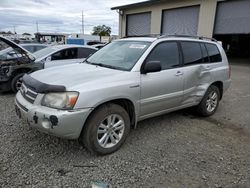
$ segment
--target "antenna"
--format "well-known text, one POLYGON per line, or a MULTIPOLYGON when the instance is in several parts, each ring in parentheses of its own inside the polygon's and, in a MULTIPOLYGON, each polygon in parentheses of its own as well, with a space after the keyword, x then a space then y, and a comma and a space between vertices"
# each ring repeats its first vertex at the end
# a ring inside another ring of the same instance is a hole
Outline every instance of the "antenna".
POLYGON ((82 32, 84 36, 84 14, 82 10, 82 32))
POLYGON ((36 21, 36 25, 37 33, 39 32, 38 21, 36 21))

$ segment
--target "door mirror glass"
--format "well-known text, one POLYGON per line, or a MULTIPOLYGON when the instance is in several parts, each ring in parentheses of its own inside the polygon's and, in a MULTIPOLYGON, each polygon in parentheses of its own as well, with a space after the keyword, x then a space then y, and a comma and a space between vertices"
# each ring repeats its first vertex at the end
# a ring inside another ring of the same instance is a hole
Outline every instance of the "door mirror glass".
POLYGON ((160 72, 162 70, 161 63, 158 61, 150 61, 146 62, 146 63, 142 70, 142 74, 146 74, 152 72, 160 72))

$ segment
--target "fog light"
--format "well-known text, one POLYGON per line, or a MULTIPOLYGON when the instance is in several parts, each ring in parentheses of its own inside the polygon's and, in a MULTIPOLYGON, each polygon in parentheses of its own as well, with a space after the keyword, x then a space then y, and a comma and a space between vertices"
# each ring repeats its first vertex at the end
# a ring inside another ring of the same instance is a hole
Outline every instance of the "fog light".
POLYGON ((51 124, 49 120, 50 119, 44 118, 42 121, 42 126, 46 129, 47 129, 51 128, 51 124))

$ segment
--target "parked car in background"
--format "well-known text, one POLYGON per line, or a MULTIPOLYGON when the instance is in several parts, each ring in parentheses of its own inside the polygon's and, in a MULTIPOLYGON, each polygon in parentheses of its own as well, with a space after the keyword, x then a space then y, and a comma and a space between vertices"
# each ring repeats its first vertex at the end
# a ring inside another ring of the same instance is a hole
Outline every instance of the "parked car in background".
POLYGON ((33 54, 36 60, 34 61, 37 63, 41 62, 44 64, 44 68, 45 68, 64 65, 82 62, 85 58, 89 57, 89 56, 94 53, 99 49, 90 46, 78 45, 57 45, 55 46, 51 46, 41 50, 34 53, 33 54))
POLYGON ((29 125, 46 133, 69 139, 79 139, 89 151, 106 154, 116 151, 124 142, 129 132, 131 127, 135 127, 138 121, 173 111, 193 106, 201 116, 210 116, 215 113, 224 93, 230 87, 230 69, 226 55, 221 45, 216 41, 203 38, 171 36, 155 38, 143 37, 122 39, 112 42, 88 58, 84 63, 40 71, 24 76, 22 86, 16 97, 16 109, 17 115, 25 120, 29 125))
MULTIPOLYGON (((14 59, 20 57, 21 55, 16 52, 13 48, 10 47, 0 51, 0 56, 2 60, 4 58, 9 59, 14 59)), ((31 44, 19 44, 19 46, 20 46, 27 50, 31 53, 33 53, 40 50, 45 48, 49 46, 46 45, 44 44, 33 43, 35 44, 29 43, 31 44)))
POLYGON ((0 49, 11 47, 18 58, 10 59, 4 56, 0 56, 0 92, 7 91, 11 90, 17 92, 20 87, 22 82, 22 78, 25 73, 30 73, 42 69, 50 67, 58 66, 82 62, 84 59, 97 51, 97 49, 92 47, 75 45, 65 45, 51 46, 43 49, 34 53, 31 53, 23 47, 5 38, 0 37, 0 49))

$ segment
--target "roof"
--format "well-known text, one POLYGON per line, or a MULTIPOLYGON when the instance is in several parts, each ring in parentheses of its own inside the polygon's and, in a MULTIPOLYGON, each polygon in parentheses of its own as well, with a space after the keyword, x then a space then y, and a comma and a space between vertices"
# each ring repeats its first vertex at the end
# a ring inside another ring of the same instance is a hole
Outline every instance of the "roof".
POLYGON ((165 0, 148 0, 146 1, 145 1, 137 3, 130 4, 114 7, 112 7, 111 10, 122 9, 134 8, 137 7, 151 5, 156 4, 161 2, 165 0))
POLYGON ((59 45, 49 46, 55 49, 62 50, 60 49, 74 48, 84 48, 97 49, 95 48, 87 45, 83 45, 69 44, 65 44, 63 45, 59 45))

